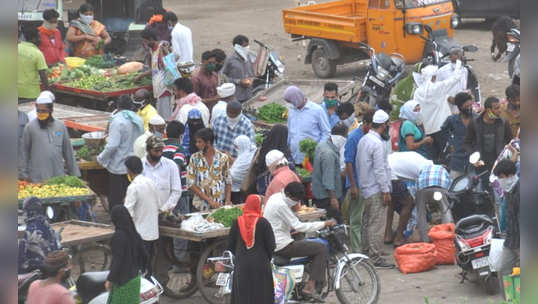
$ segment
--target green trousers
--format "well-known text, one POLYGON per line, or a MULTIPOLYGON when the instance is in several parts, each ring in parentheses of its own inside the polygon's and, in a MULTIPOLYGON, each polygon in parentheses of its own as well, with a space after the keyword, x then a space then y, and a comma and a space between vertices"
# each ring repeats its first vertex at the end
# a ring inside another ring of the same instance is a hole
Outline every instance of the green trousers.
POLYGON ((362 217, 364 206, 360 199, 360 196, 355 199, 353 199, 351 195, 351 191, 348 191, 345 199, 348 203, 348 209, 350 230, 351 248, 353 252, 357 253, 361 253, 361 231, 362 217))

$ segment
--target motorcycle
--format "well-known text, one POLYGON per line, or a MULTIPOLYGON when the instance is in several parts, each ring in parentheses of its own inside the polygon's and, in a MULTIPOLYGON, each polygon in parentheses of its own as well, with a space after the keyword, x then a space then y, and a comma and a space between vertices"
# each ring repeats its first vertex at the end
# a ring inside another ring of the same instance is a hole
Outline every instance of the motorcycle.
POLYGON ((268 46, 257 40, 254 40, 255 43, 259 45, 259 48, 254 65, 255 79, 254 77, 252 85, 253 89, 253 95, 270 87, 270 85, 274 83, 276 78, 282 78, 284 74, 285 69, 285 65, 280 59, 278 53, 270 48, 268 46))
POLYGON ((509 75, 512 80, 512 84, 520 84, 520 30, 516 28, 512 28, 507 34, 507 48, 505 57, 503 61, 508 61, 508 71, 509 75))
MULTIPOLYGON (((328 282, 326 286, 317 288, 324 300, 330 292, 335 291, 339 302, 343 304, 355 303, 359 304, 366 303, 370 304, 377 303, 380 292, 380 282, 374 266, 369 262, 369 258, 362 254, 350 253, 346 244, 348 229, 345 225, 340 225, 330 228, 326 228, 317 232, 317 238, 312 238, 307 240, 325 245, 329 251, 329 259, 327 265, 328 282)), ((301 291, 309 279, 311 261, 309 257, 288 258, 280 256, 274 256, 272 262, 275 267, 289 270, 295 278, 296 283, 286 303, 303 303, 309 300, 301 291)), ((232 252, 226 251, 222 257, 211 258, 207 259, 216 263, 216 270, 220 272, 215 285, 220 286, 218 294, 223 298, 222 304, 227 302, 231 293, 234 264, 232 252)))
MULTIPOLYGON (((462 283, 467 279, 479 282, 490 295, 498 291, 499 284, 495 266, 490 257, 497 257, 502 249, 496 246, 492 248, 492 240, 499 237, 499 226, 495 210, 494 201, 489 193, 481 188, 480 177, 489 171, 476 175, 470 165, 466 169, 466 174, 455 179, 451 185, 447 194, 450 209, 455 223, 455 234, 456 262, 462 270, 462 283)), ((470 156, 470 163, 475 165, 480 159, 480 154, 476 152, 470 156)), ((442 192, 435 192, 433 196, 435 201, 440 201, 444 198, 442 192)))
POLYGON ((362 83, 361 88, 357 95, 359 102, 365 102, 374 107, 378 105, 382 108, 390 108, 390 104, 389 100, 391 91, 393 87, 403 76, 405 68, 405 61, 402 55, 395 53, 388 55, 384 53, 377 53, 376 55, 375 49, 366 44, 361 42, 359 44, 368 50, 370 57, 370 64, 362 83))

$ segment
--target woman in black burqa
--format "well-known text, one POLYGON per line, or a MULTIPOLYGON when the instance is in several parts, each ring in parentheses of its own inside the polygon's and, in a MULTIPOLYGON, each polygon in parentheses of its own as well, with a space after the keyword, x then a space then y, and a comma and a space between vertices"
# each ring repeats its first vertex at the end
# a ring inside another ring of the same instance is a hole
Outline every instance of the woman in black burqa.
POLYGON ((111 244, 112 258, 110 272, 107 278, 106 287, 110 292, 108 304, 128 304, 139 303, 140 297, 141 273, 146 270, 149 262, 148 256, 141 238, 135 227, 131 217, 127 209, 122 205, 117 205, 112 208, 111 215, 111 220, 115 227, 115 232, 111 240, 111 244))
POLYGON ((274 287, 271 264, 271 260, 273 252, 276 246, 273 231, 270 224, 262 215, 261 207, 262 201, 260 195, 251 195, 247 197, 243 211, 243 215, 237 218, 233 223, 230 230, 228 248, 235 256, 235 265, 232 285, 231 304, 274 304, 274 287))

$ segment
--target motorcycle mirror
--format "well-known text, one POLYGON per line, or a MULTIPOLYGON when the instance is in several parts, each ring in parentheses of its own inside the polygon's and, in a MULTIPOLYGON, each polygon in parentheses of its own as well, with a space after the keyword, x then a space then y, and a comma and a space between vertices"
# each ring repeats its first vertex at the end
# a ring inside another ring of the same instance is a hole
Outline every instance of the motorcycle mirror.
POLYGON ((466 52, 476 52, 478 51, 478 47, 477 47, 473 45, 467 45, 463 47, 463 50, 466 52))
POLYGON ((472 153, 469 158, 469 162, 472 164, 474 164, 478 162, 479 160, 480 162, 480 152, 477 151, 477 152, 472 153))
POLYGON ((54 217, 54 210, 51 206, 47 206, 46 210, 46 214, 49 219, 52 220, 54 217))
POLYGON ((436 191, 435 193, 434 191, 433 198, 436 201, 441 201, 443 197, 442 193, 438 191, 436 191))

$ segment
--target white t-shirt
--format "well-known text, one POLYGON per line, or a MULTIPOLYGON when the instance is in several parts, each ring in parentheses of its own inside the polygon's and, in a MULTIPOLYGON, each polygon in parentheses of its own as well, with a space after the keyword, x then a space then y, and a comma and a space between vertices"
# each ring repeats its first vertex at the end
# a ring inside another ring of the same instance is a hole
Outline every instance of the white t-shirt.
POLYGON ((193 109, 198 109, 201 113, 204 126, 208 127, 209 126, 209 122, 210 116, 209 110, 205 104, 200 101, 193 105, 191 104, 187 104, 183 105, 179 111, 179 113, 175 119, 173 120, 176 120, 180 122, 185 125, 187 123, 189 111, 193 109))
POLYGON ((213 126, 213 124, 216 118, 223 115, 226 115, 227 102, 220 100, 213 106, 211 116, 211 126, 213 126))
POLYGON ((152 180, 142 175, 137 175, 132 181, 127 190, 124 205, 131 215, 137 231, 143 240, 148 241, 152 241, 159 238, 158 218, 160 202, 156 187, 152 180))
POLYGON ((405 152, 394 152, 388 155, 388 159, 389 165, 391 169, 391 179, 394 180, 398 179, 417 180, 421 171, 425 166, 433 164, 433 161, 427 159, 418 153, 413 151, 407 151, 405 152))

